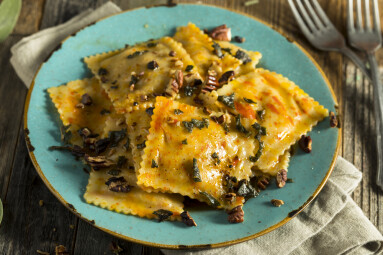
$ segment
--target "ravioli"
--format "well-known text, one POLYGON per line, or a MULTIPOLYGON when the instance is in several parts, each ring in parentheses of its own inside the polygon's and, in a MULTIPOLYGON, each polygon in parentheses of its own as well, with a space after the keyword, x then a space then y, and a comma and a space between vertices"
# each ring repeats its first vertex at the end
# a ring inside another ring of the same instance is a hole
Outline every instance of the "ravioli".
MULTIPOLYGON (((98 155, 103 156, 116 163, 109 167, 90 171, 89 181, 84 196, 86 202, 105 208, 119 212, 136 215, 141 217, 152 218, 156 217, 153 212, 160 209, 170 211, 174 214, 168 220, 180 220, 180 214, 183 210, 183 196, 174 194, 166 194, 148 193, 137 187, 137 179, 133 165, 134 161, 131 149, 125 144, 129 143, 126 135, 115 145, 111 145, 103 152, 98 155), (106 182, 113 177, 123 177, 130 189, 128 193, 110 191, 106 182)), ((71 143, 79 146, 83 146, 83 140, 80 136, 77 131, 82 128, 89 128, 94 135, 96 131, 99 136, 93 139, 109 138, 114 131, 126 133, 127 127, 126 121, 124 115, 117 114, 103 89, 96 78, 79 80, 57 87, 51 87, 48 91, 60 114, 61 119, 65 125, 70 125, 69 129, 72 133, 72 138, 71 143), (82 108, 76 107, 85 92, 91 97, 92 103, 82 108)))
POLYGON ((248 159, 254 149, 254 143, 237 131, 226 132, 222 126, 212 120, 199 108, 184 104, 162 97, 157 97, 155 107, 140 169, 137 174, 138 183, 143 189, 148 188, 173 193, 177 193, 212 204, 210 200, 206 198, 206 194, 210 195, 220 203, 219 208, 231 209, 243 203, 243 197, 237 196, 235 201, 231 203, 225 200, 226 190, 224 183, 225 175, 241 180, 248 180, 251 174, 252 162, 248 159), (201 181, 197 183, 193 178, 193 164, 197 164, 201 181), (187 128, 185 122, 194 122, 194 128, 187 128))
POLYGON ((254 71, 255 67, 262 55, 258 52, 250 52, 243 49, 228 42, 220 41, 213 41, 209 36, 199 29, 196 25, 190 23, 186 26, 182 27, 178 27, 176 32, 173 38, 182 43, 183 46, 197 65, 202 77, 206 77, 209 69, 213 69, 220 78, 223 73, 230 71, 234 71, 237 75, 241 75, 250 71, 254 71), (249 57, 249 60, 245 61, 235 57, 239 49, 249 57), (217 52, 213 45, 217 45, 217 43, 220 53, 217 52), (222 57, 219 55, 222 54, 222 57))
POLYGON ((154 99, 157 95, 164 95, 172 85, 172 81, 175 77, 176 71, 182 72, 185 82, 194 85, 194 80, 201 80, 198 70, 191 58, 183 48, 181 44, 169 37, 164 37, 157 40, 153 40, 120 50, 114 52, 88 57, 84 59, 85 62, 94 74, 100 81, 103 87, 109 96, 115 108, 118 113, 125 113, 130 111, 149 107, 153 105, 154 99))
MULTIPOLYGON (((263 152, 256 164, 259 169, 266 171, 272 168, 276 165, 278 157, 281 155, 304 134, 311 130, 314 125, 319 121, 328 116, 328 110, 322 106, 291 81, 279 74, 263 69, 256 69, 258 71, 239 77, 215 92, 211 93, 210 97, 216 100, 209 99, 215 103, 209 106, 215 109, 225 109, 235 114, 239 114, 244 117, 250 119, 256 119, 259 124, 266 128, 267 134, 261 138, 264 145, 263 152), (234 96, 234 108, 229 107, 222 102, 222 97, 226 97, 231 95, 234 96), (221 101, 218 100, 221 95, 221 101)), ((258 141, 256 141, 256 152, 258 149, 258 141)))

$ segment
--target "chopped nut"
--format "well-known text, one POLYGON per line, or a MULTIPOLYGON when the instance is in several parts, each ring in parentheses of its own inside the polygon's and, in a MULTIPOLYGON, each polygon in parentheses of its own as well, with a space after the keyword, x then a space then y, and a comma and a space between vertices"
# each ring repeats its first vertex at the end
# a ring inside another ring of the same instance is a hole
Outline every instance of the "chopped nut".
POLYGON ((117 192, 121 192, 126 193, 130 191, 131 190, 131 186, 129 185, 128 184, 124 177, 120 176, 122 177, 112 177, 108 179, 105 183, 108 187, 110 191, 117 192))
POLYGON ((171 78, 169 82, 165 91, 166 94, 170 96, 174 96, 179 93, 179 87, 180 89, 178 82, 177 84, 177 80, 175 78, 171 78))
POLYGON ((121 125, 125 124, 125 118, 120 118, 116 121, 116 125, 118 126, 122 126, 121 125))
POLYGON ((196 222, 194 220, 187 211, 185 211, 180 214, 180 215, 182 219, 182 222, 186 224, 188 226, 197 226, 196 222))
POLYGON ((147 101, 148 100, 148 96, 146 95, 141 95, 140 97, 141 101, 147 101))
POLYGON ((230 203, 233 203, 236 199, 236 194, 234 193, 227 193, 226 195, 225 193, 224 199, 230 203))
POLYGON ((338 119, 334 112, 330 111, 329 113, 330 123, 330 127, 335 128, 333 127, 338 127, 339 125, 338 119))
POLYGON ((311 152, 312 148, 312 140, 310 136, 308 136, 302 135, 301 139, 299 141, 299 145, 304 152, 309 153, 311 152))
POLYGON ((99 156, 93 157, 86 154, 85 154, 84 158, 87 163, 96 170, 97 170, 100 168, 105 168, 111 166, 116 164, 111 160, 108 159, 104 156, 99 156))
POLYGON ((274 206, 279 207, 284 204, 284 201, 282 200, 276 199, 272 199, 271 202, 274 206))
POLYGON ((197 96, 194 98, 193 97, 193 101, 198 105, 204 106, 202 105, 204 105, 204 101, 200 98, 197 96))
POLYGON ((173 57, 176 56, 176 52, 174 51, 170 51, 169 54, 169 56, 173 57))
POLYGON ((85 104, 79 103, 75 105, 75 108, 82 109, 86 106, 83 105, 85 104))
POLYGON ((231 29, 229 28, 224 24, 214 28, 211 32, 210 30, 210 34, 209 34, 213 39, 223 41, 231 41, 231 29))
POLYGON ((219 124, 225 123, 224 122, 225 118, 224 120, 224 115, 219 116, 218 117, 216 116, 211 116, 210 118, 215 122, 219 124))
POLYGON ((183 67, 183 62, 181 60, 177 60, 174 65, 176 66, 174 67, 181 68, 183 67))
POLYGON ((154 70, 158 69, 159 65, 158 64, 155 60, 150 61, 147 65, 147 68, 153 70, 154 70))
POLYGON ((41 208, 44 204, 44 201, 43 200, 39 200, 39 205, 41 208))
POLYGON ((269 178, 265 176, 261 176, 258 180, 257 184, 258 188, 261 188, 259 189, 265 190, 269 184, 269 178))
POLYGON ((81 98, 81 102, 84 106, 88 106, 92 104, 92 101, 93 103, 91 96, 90 98, 89 94, 85 93, 87 94, 83 94, 81 98))
POLYGON ((134 89, 135 85, 133 84, 131 84, 129 88, 130 91, 134 91, 134 89))
POLYGON ((203 112, 208 115, 209 115, 213 112, 212 111, 205 107, 203 107, 203 112))
POLYGON ((180 70, 176 70, 175 73, 175 79, 178 84, 178 89, 182 88, 183 84, 183 72, 180 70))
POLYGON ((202 89, 202 92, 210 92, 214 90, 218 90, 216 89, 220 87, 220 85, 218 81, 216 75, 217 77, 217 72, 211 69, 209 70, 208 71, 208 75, 207 75, 205 83, 202 89))
POLYGON ((224 73, 218 81, 220 85, 226 84, 227 83, 234 79, 234 75, 235 75, 234 71, 228 71, 224 73))
POLYGON ((231 223, 240 223, 244 221, 244 211, 242 209, 242 205, 238 206, 229 211, 228 212, 228 221, 231 223))
POLYGON ((62 245, 59 245, 55 247, 55 254, 58 255, 69 255, 69 252, 67 252, 66 247, 62 245))
POLYGON ((285 186, 287 179, 287 171, 284 169, 282 169, 278 171, 276 178, 276 184, 278 188, 281 188, 285 186))
POLYGON ((242 43, 245 42, 245 38, 243 37, 238 36, 234 36, 233 40, 238 43, 242 43))

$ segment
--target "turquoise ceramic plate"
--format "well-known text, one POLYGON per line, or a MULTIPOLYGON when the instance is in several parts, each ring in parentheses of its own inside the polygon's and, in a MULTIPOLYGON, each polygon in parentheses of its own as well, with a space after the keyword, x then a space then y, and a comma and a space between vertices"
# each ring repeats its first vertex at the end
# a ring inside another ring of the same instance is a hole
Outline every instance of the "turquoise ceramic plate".
POLYGON ((102 20, 82 30, 65 40, 62 44, 41 67, 35 78, 26 101, 25 120, 25 127, 29 129, 29 141, 35 150, 29 153, 38 172, 46 184, 61 202, 84 219, 93 223, 97 227, 109 233, 128 240, 148 245, 167 248, 214 247, 232 244, 262 235, 284 224, 301 210, 315 197, 323 186, 332 170, 338 145, 339 129, 330 128, 328 120, 320 122, 310 134, 314 141, 312 154, 304 154, 299 151, 292 159, 289 169, 289 176, 295 183, 286 185, 282 190, 272 185, 258 197, 249 201, 244 207, 246 218, 243 224, 228 224, 225 211, 209 210, 190 211, 197 223, 198 227, 189 228, 178 222, 168 222, 158 223, 154 221, 112 212, 86 203, 83 198, 88 176, 82 171, 83 165, 67 153, 56 151, 48 151, 49 146, 59 144, 59 122, 58 114, 46 93, 47 88, 64 84, 72 80, 81 79, 91 75, 82 60, 86 56, 119 48, 125 45, 173 34, 177 26, 185 25, 190 21, 202 28, 210 28, 224 23, 232 28, 232 34, 246 37, 246 42, 241 45, 244 49, 260 51, 263 55, 260 66, 278 72, 295 82, 328 109, 334 111, 335 98, 325 77, 314 61, 297 45, 289 41, 266 25, 250 17, 219 8, 201 5, 180 5, 171 8, 167 7, 143 8, 122 13, 102 20), (269 201, 274 198, 283 199, 286 204, 279 208, 273 207, 269 201))

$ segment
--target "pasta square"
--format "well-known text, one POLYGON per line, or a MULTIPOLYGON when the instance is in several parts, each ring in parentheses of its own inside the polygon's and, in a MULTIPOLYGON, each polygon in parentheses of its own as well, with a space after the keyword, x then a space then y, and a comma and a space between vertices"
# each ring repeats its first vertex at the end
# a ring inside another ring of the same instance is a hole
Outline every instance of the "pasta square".
MULTIPOLYGON (((184 104, 162 97, 157 97, 155 107, 140 169, 137 174, 138 184, 144 189, 148 188, 164 192, 177 193, 205 202, 212 205, 212 201, 218 202, 213 205, 219 208, 230 209, 242 204, 245 198, 237 196, 235 201, 230 202, 224 199, 228 189, 225 185, 225 177, 236 178, 236 180, 248 180, 251 174, 252 162, 248 159, 254 149, 254 144, 251 139, 247 139, 244 135, 237 131, 227 132, 222 126, 211 119, 199 108, 184 104)), ((233 121, 229 128, 233 129, 233 121)))

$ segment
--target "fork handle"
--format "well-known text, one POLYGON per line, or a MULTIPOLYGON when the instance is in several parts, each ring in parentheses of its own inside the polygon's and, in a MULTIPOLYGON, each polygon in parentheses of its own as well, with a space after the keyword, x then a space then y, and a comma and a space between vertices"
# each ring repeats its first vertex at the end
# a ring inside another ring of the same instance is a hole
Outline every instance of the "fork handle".
POLYGON ((373 89, 374 110, 376 127, 377 141, 376 146, 377 144, 377 171, 376 182, 379 187, 383 190, 383 151, 382 145, 383 147, 383 140, 382 142, 383 136, 382 132, 383 130, 383 88, 380 80, 378 67, 375 56, 373 52, 367 52, 368 61, 369 61, 371 69, 373 89))
POLYGON ((365 76, 371 81, 372 81, 372 76, 366 67, 366 66, 359 57, 359 56, 354 53, 351 49, 347 47, 344 47, 340 49, 340 52, 347 56, 347 57, 357 65, 365 76))

